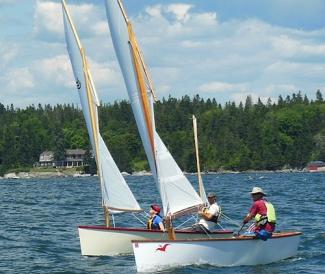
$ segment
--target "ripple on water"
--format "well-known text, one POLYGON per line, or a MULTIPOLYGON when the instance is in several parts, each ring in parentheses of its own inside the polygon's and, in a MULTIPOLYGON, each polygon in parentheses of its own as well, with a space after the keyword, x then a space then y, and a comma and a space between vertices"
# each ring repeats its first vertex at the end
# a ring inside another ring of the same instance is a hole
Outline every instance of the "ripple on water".
MULTIPOLYGON (((89 225, 103 224, 103 219, 98 178, 90 178, 59 178, 31 180, 0 181, 1 192, 0 207, 1 216, 4 221, 0 222, 0 246, 3 252, 0 253, 0 273, 12 274, 21 273, 75 273, 136 273, 135 264, 133 256, 104 257, 81 257, 77 228, 78 224, 89 225)), ((253 186, 261 186, 268 194, 268 198, 276 207, 278 218, 277 230, 298 230, 303 232, 297 257, 268 265, 262 266, 225 267, 201 266, 189 266, 165 271, 161 273, 232 273, 273 273, 324 273, 325 261, 324 253, 325 239, 324 225, 325 221, 325 210, 322 196, 325 191, 325 174, 294 173, 286 174, 268 173, 264 174, 252 173, 203 175, 206 191, 216 191, 224 213, 235 220, 240 222, 251 205, 251 199, 249 193, 253 186)), ((160 203, 160 199, 155 189, 152 177, 148 176, 127 176, 126 179, 143 209, 148 209, 153 202, 160 203)), ((134 218, 124 215, 116 216, 116 225, 137 224, 134 218)), ((196 188, 196 176, 189 176, 190 180, 196 188)), ((225 227, 232 226, 224 222, 225 227)))

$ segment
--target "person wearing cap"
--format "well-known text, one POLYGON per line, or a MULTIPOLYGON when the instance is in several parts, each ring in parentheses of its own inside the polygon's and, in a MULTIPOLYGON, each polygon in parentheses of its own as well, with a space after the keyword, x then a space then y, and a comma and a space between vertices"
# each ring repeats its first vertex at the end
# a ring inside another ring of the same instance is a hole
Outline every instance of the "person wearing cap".
POLYGON ((216 229, 216 225, 218 222, 220 215, 221 212, 220 207, 217 203, 217 198, 216 193, 212 192, 209 192, 207 196, 209 204, 209 206, 198 213, 201 218, 198 224, 201 228, 202 229, 207 232, 214 231, 212 230, 216 229))
POLYGON ((271 237, 274 230, 275 230, 276 218, 275 210, 272 204, 265 199, 266 194, 261 187, 254 187, 250 193, 253 200, 253 204, 249 212, 243 220, 244 225, 250 221, 250 220, 254 219, 255 225, 252 230, 258 239, 266 240, 271 237))
POLYGON ((150 212, 149 210, 150 217, 147 223, 147 229, 152 230, 160 230, 165 231, 165 228, 163 223, 163 219, 160 215, 160 212, 161 210, 159 206, 155 204, 154 203, 151 207, 150 212))

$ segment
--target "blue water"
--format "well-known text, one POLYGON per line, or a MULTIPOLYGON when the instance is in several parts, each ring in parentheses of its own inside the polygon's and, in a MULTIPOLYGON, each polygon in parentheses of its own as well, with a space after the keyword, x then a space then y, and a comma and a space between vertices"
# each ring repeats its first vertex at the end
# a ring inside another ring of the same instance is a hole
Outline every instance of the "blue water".
MULTIPOLYGON (((80 255, 80 249, 77 228, 79 224, 88 225, 103 224, 103 220, 98 178, 68 178, 0 180, 0 273, 124 273, 137 273, 133 256, 105 257, 84 257, 80 255)), ((257 174, 253 173, 206 175, 203 178, 207 191, 216 191, 221 205, 225 214, 239 222, 247 212, 251 204, 249 192, 253 186, 261 186, 269 195, 269 200, 276 206, 278 218, 277 230, 298 230, 304 233, 301 240, 297 257, 271 264, 258 266, 231 267, 193 266, 173 269, 162 273, 263 273, 267 274, 290 273, 325 273, 325 201, 324 197, 325 189, 325 174, 293 173, 282 174, 270 173, 257 174)), ((153 202, 159 201, 151 177, 135 177, 129 176, 125 177, 141 205, 146 208, 153 202)), ((124 215, 116 219, 116 223, 128 225, 137 224, 135 218, 124 215)), ((190 180, 195 184, 196 176, 189 176, 190 180)))

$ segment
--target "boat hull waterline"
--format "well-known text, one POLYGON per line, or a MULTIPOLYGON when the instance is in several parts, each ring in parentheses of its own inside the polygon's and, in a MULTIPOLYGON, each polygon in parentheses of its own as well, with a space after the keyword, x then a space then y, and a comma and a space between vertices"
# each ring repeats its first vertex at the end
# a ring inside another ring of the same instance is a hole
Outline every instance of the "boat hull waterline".
POLYGON ((175 267, 190 265, 199 265, 206 264, 224 267, 234 266, 267 264, 296 256, 301 233, 298 232, 275 233, 271 239, 264 241, 250 237, 234 237, 223 239, 197 239, 158 241, 149 240, 145 241, 132 241, 133 249, 138 272, 146 272, 157 271, 175 267))
MULTIPOLYGON (((111 256, 123 254, 131 254, 133 251, 131 241, 134 240, 167 240, 168 234, 161 231, 135 228, 123 228, 99 226, 79 226, 78 228, 81 250, 81 254, 85 256, 111 256)), ((175 230, 177 239, 209 238, 207 237, 216 238, 224 238, 232 236, 232 230, 222 230, 214 232, 208 235, 199 232, 184 230, 175 230)))

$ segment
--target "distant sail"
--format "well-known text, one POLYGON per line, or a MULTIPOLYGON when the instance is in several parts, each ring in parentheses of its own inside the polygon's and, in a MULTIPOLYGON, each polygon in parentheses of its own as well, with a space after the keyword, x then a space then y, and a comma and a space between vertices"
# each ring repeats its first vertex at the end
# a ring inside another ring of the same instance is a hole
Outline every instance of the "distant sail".
POLYGON ((133 31, 132 26, 127 17, 124 9, 120 0, 105 0, 108 22, 114 47, 122 72, 137 125, 147 157, 161 197, 165 216, 170 214, 170 216, 180 214, 189 210, 194 209, 204 203, 182 172, 162 141, 157 133, 155 128, 153 104, 154 96, 151 79, 145 65, 133 31))
POLYGON ((83 49, 64 0, 62 0, 64 26, 65 30, 65 35, 67 47, 77 86, 81 104, 91 144, 95 154, 101 186, 103 205, 112 211, 118 212, 123 211, 142 211, 133 194, 129 188, 115 163, 108 150, 99 132, 98 113, 99 100, 97 94, 88 65, 86 57, 83 49))

